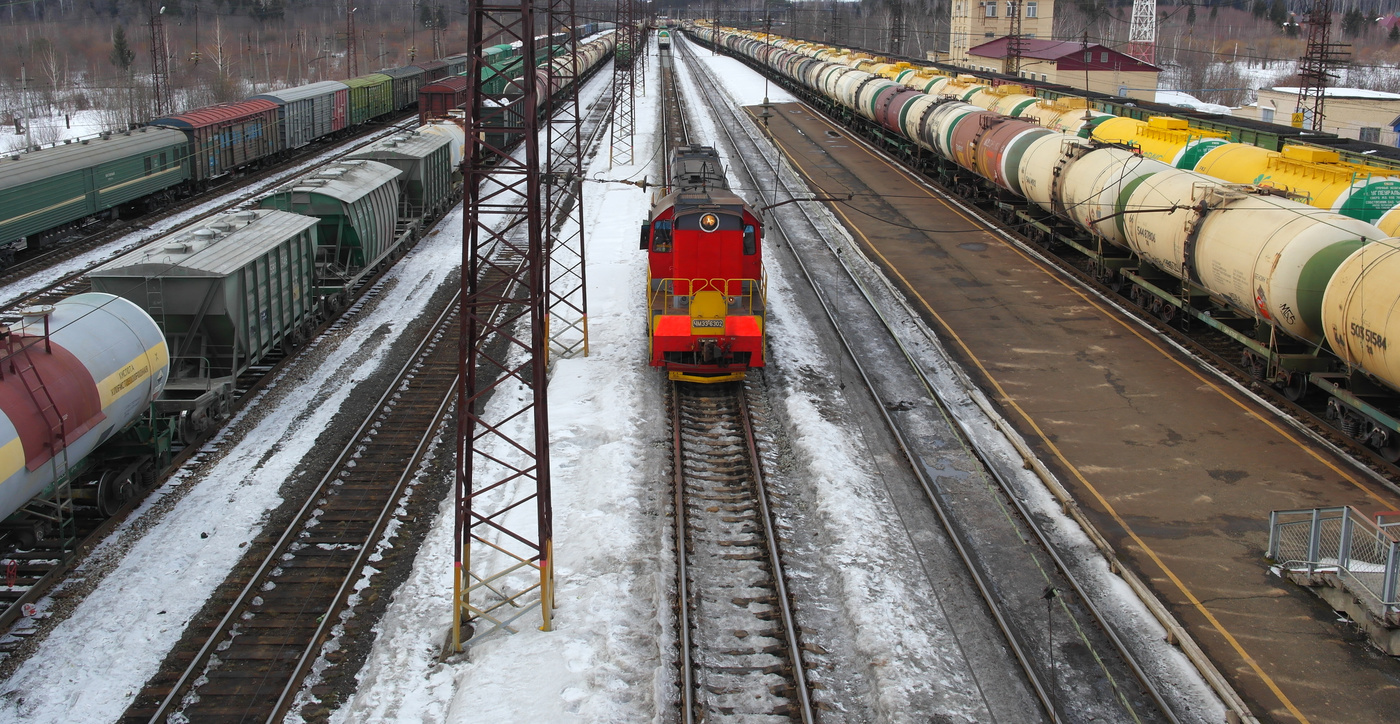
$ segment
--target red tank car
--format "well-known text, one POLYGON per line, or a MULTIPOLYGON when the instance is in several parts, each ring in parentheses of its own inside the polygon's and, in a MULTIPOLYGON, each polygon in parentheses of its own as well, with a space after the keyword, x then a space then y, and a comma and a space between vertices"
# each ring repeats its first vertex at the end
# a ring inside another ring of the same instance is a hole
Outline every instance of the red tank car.
POLYGON ((641 229, 641 248, 649 252, 648 288, 650 365, 667 369, 669 379, 706 383, 742 380, 748 369, 764 366, 766 281, 762 261, 763 228, 759 213, 728 188, 717 153, 709 147, 686 146, 676 150, 671 159, 669 192, 652 206, 648 221, 641 229))

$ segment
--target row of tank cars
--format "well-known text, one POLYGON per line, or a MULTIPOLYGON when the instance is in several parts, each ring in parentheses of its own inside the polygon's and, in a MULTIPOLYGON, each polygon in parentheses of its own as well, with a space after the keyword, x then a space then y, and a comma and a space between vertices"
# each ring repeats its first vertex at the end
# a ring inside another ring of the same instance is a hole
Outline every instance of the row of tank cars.
MULTIPOLYGON (((199 191, 229 175, 277 161, 308 144, 342 137, 366 124, 382 121, 417 104, 421 87, 461 75, 469 59, 464 54, 384 70, 343 81, 325 81, 252 96, 246 100, 200 108, 158 118, 138 128, 0 157, 0 269, 14 262, 16 252, 43 245, 69 231, 95 221, 145 211, 199 191)), ((537 60, 527 65, 518 43, 494 46, 486 51, 487 68, 482 71, 500 85, 562 51, 567 32, 542 38, 537 60)), ((575 29, 580 38, 611 29, 612 24, 588 23, 575 29)))
MULTIPOLYGON (((267 369, 273 358, 300 345, 322 320, 344 308, 354 287, 399 257, 417 238, 422 228, 451 209, 462 197, 461 165, 466 141, 459 119, 427 119, 422 127, 389 136, 282 185, 247 209, 222 213, 111 260, 88 273, 93 291, 24 312, 22 322, 0 330, 0 529, 6 540, 5 564, 21 578, 75 544, 75 514, 109 516, 141 488, 155 482, 179 446, 196 441, 233 409, 237 389, 267 369)), ((577 47, 580 82, 601 67, 614 41, 610 34, 577 47)), ((28 587, 14 578, 0 588, 0 602, 14 602, 28 587)), ((0 615, 0 624, 16 615, 12 605, 0 615)))
POLYGON ((1400 458, 1400 345, 1392 353, 1388 340, 1400 338, 1400 240, 1392 238, 1400 224, 1400 177, 1393 169, 1343 162, 1333 150, 1301 143, 1272 150, 1240 143, 1175 118, 1122 119, 1096 110, 1086 103, 1036 97, 1017 86, 1002 87, 827 46, 716 27, 690 26, 691 33, 773 73, 797 94, 873 138, 896 137, 905 145, 904 157, 964 196, 992 206, 1029 236, 1075 248, 1098 278, 1171 324, 1203 323, 1237 342, 1243 367, 1295 400, 1316 389, 1326 393, 1326 415, 1340 430, 1394 461, 1400 458))

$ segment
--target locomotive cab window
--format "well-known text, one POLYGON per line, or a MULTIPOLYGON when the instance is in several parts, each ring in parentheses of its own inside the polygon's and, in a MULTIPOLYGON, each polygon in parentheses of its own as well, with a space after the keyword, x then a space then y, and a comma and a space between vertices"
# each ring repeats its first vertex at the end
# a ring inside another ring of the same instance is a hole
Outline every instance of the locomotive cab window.
POLYGON ((659 253, 668 253, 672 251, 672 221, 668 219, 657 220, 653 225, 652 244, 652 251, 659 253))
POLYGON ((745 224, 743 227, 743 255, 753 255, 757 253, 757 236, 754 224, 745 224))

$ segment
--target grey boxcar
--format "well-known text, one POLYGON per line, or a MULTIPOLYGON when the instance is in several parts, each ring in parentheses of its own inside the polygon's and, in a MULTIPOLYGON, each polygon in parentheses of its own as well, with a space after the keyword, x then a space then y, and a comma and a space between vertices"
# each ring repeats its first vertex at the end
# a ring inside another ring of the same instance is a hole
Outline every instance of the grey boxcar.
POLYGON ((348 122, 349 86, 338 81, 324 81, 253 96, 251 98, 269 100, 279 105, 279 122, 280 134, 283 149, 298 148, 322 137, 345 128, 348 122))
POLYGON ((317 293, 327 297, 328 311, 335 312, 347 301, 349 290, 371 270, 393 252, 401 241, 395 233, 399 191, 396 179, 402 172, 386 164, 365 160, 339 161, 281 187, 261 201, 261 206, 318 218, 317 293))
POLYGON ((398 181, 400 192, 399 218, 415 221, 442 213, 450 204, 453 196, 451 146, 449 139, 445 136, 412 131, 385 138, 349 156, 353 159, 365 159, 381 162, 397 168, 403 172, 398 181))
POLYGON ((376 73, 392 77, 393 109, 397 111, 410 107, 418 102, 418 91, 425 83, 425 71, 421 68, 414 66, 378 70, 376 73))

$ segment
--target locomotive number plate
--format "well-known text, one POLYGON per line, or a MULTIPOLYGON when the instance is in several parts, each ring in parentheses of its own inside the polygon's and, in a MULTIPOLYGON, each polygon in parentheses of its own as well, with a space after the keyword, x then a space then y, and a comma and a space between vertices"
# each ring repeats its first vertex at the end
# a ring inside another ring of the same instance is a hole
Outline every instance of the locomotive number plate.
POLYGON ((722 328, 724 325, 724 319, 694 319, 692 322, 692 326, 697 327, 709 327, 722 328))

